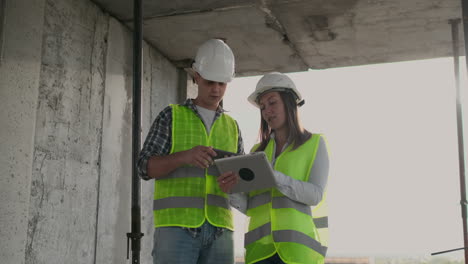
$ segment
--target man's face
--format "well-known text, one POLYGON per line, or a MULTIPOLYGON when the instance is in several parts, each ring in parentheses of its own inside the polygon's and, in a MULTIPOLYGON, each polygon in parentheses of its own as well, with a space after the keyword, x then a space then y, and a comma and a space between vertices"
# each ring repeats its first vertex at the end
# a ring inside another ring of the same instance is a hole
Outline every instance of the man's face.
POLYGON ((195 77, 195 80, 198 85, 198 95, 196 99, 197 103, 202 107, 213 110, 216 110, 220 102, 223 98, 225 91, 226 91, 227 83, 217 82, 204 79, 197 73, 195 77))

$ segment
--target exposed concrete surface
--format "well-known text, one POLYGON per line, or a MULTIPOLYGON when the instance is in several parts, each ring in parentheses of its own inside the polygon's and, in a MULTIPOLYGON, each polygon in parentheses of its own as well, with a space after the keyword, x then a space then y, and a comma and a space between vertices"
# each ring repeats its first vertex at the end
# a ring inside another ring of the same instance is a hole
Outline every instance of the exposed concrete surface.
POLYGON ((300 57, 296 56, 295 51, 289 46, 283 42, 283 35, 272 29, 265 30, 265 15, 259 8, 242 8, 208 13, 198 13, 145 20, 146 39, 172 60, 177 61, 195 57, 197 47, 210 38, 217 36, 224 37, 232 49, 236 58, 236 71, 242 75, 248 75, 256 73, 260 69, 267 71, 277 70, 286 72, 297 69, 297 65, 302 65, 301 70, 306 70, 307 66, 302 61, 300 57), (268 39, 268 48, 257 43, 262 43, 268 39), (173 34, 174 30, 181 34, 173 34))
POLYGON ((196 84, 194 82, 190 76, 188 76, 187 81, 186 98, 196 98, 198 94, 198 88, 196 84))
POLYGON ((108 40, 108 50, 106 59, 105 82, 101 161, 102 163, 99 184, 98 228, 96 254, 96 263, 122 263, 126 257, 126 233, 130 231, 130 216, 129 212, 131 203, 131 153, 132 143, 131 138, 132 124, 132 50, 131 33, 120 25, 116 20, 110 18, 108 40))
MULTIPOLYGON (((131 168, 132 96, 132 36, 130 31, 114 19, 111 18, 109 28, 109 43, 107 55, 103 125, 102 160, 100 183, 98 219, 97 252, 96 263, 121 263, 126 257, 126 233, 130 231, 131 185, 131 168)), ((152 123, 159 111, 170 103, 178 103, 178 70, 166 59, 151 47, 144 43, 143 48, 142 105, 142 144, 152 123)), ((153 204, 153 181, 142 181, 141 191, 142 233, 143 231, 141 258, 142 263, 152 263, 151 253, 153 242, 153 234, 154 230, 152 210, 153 204)))
MULTIPOLYGON (((145 19, 158 17, 173 16, 195 13, 208 12, 216 10, 221 10, 251 7, 255 6, 255 1, 249 0, 237 0, 234 2, 230 0, 206 0, 196 1, 176 0, 174 1, 142 1, 142 12, 145 19)), ((133 14, 127 10, 133 10, 133 1, 105 0, 92 0, 95 2, 114 16, 123 21, 128 21, 133 19, 133 14)))
MULTIPOLYGON (((141 230, 144 235, 141 241, 141 263, 152 263, 152 255, 154 227, 153 214, 154 186, 153 180, 148 182, 141 180, 141 230)), ((144 43, 143 46, 143 75, 141 96, 142 94, 141 103, 141 128, 142 132, 141 136, 141 144, 142 146, 148 133, 154 119, 151 112, 151 101, 152 71, 152 66, 153 62, 150 58, 150 53, 153 52, 151 47, 144 43)))
POLYGON ((351 9, 341 8, 342 12, 319 12, 313 10, 305 3, 290 4, 286 6, 276 6, 284 12, 275 11, 286 28, 295 29, 288 33, 289 38, 298 48, 299 52, 305 59, 310 67, 317 69, 346 66, 414 60, 437 57, 451 56, 451 30, 447 19, 461 17, 460 0, 408 1, 403 0, 385 1, 378 0, 370 1, 360 1, 352 0, 356 3, 351 9), (321 18, 324 23, 318 22, 314 19, 321 18), (286 15, 293 12, 296 16, 286 15))
MULTIPOLYGON (((414 60, 450 56, 451 52, 449 19, 461 18, 461 0, 455 0, 328 0, 267 0, 217 1, 211 0, 189 1, 175 0, 177 1, 147 1, 143 3, 144 22, 143 26, 145 39, 176 64, 188 68, 195 54, 196 47, 209 38, 223 38, 233 48, 237 61, 236 70, 238 76, 256 75, 270 71, 295 72, 309 69, 318 69, 368 64, 414 60)), ((133 17, 131 1, 121 0, 93 0, 129 25, 133 17)))
POLYGON ((20 264, 24 262, 25 249, 27 234, 30 188, 33 154, 34 136, 41 60, 42 29, 44 14, 44 0, 6 0, 3 52, 3 60, 0 65, 0 97, 3 101, 0 105, 0 205, 0 262, 20 264))
POLYGON ((100 167, 100 154, 102 130, 102 106, 104 87, 104 63, 108 21, 107 17, 91 3, 86 1, 58 0, 46 0, 42 58, 35 140, 28 235, 25 258, 27 263, 62 263, 66 260, 93 264, 95 256, 96 218, 98 195, 98 183, 100 167))
MULTIPOLYGON (((68 0, 8 0, 6 10, 5 55, 0 68, 0 95, 3 100, 0 109, 2 124, 0 131, 0 196, 1 200, 0 229, 0 263, 126 263, 126 233, 130 232, 132 89, 132 36, 128 29, 104 13, 90 1, 68 0)), ((142 97, 142 141, 158 111, 170 103, 180 102, 186 86, 185 72, 176 68, 162 55, 145 43, 142 97)), ((152 211, 153 195, 153 181, 142 183, 142 230, 145 234, 142 241, 141 263, 152 263, 153 227, 152 211)))
POLYGON ((170 103, 181 103, 178 93, 178 89, 179 71, 175 68, 172 65, 167 59, 157 52, 151 51, 150 54, 150 59, 152 63, 151 72, 151 78, 152 87, 155 87, 151 91, 151 112, 154 119, 158 114, 162 110, 170 103))

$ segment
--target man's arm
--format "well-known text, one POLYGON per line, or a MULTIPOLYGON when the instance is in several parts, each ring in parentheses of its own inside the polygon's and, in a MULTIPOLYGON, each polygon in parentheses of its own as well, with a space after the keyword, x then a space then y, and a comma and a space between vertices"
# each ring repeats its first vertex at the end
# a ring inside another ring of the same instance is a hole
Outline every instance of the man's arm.
POLYGON ((164 156, 151 156, 147 163, 147 173, 150 178, 158 179, 162 178, 172 172, 176 169, 182 166, 186 165, 190 165, 204 169, 208 168, 213 162, 212 157, 216 156, 216 152, 214 151, 212 147, 202 146, 197 146, 193 148, 185 151, 183 151, 164 156))
POLYGON ((139 154, 138 167, 139 173, 141 178, 145 180, 150 180, 151 178, 148 174, 147 170, 149 161, 152 156, 164 156, 169 155, 172 145, 171 130, 172 132, 172 108, 169 106, 163 110, 159 113, 152 125, 148 134, 146 138, 142 149, 139 154))

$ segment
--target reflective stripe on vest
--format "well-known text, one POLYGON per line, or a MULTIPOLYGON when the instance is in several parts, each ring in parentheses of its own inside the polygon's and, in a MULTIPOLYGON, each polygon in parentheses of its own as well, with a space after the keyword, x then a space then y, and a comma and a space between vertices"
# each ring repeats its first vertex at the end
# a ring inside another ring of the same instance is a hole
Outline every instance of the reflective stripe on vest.
MULTIPOLYGON (((204 199, 199 197, 168 197, 166 198, 154 200, 153 206, 153 210, 159 210, 171 208, 195 208, 204 209, 204 199)), ((207 205, 210 205, 224 208, 229 210, 229 201, 225 197, 215 196, 217 195, 207 194, 207 205)))
POLYGON ((272 208, 275 209, 288 208, 292 208, 305 214, 311 216, 311 210, 310 206, 294 201, 285 196, 283 197, 274 197, 272 201, 272 208))
POLYGON ((324 257, 325 257, 327 251, 327 247, 322 246, 321 243, 314 239, 300 232, 293 230, 279 230, 277 231, 273 231, 273 238, 275 242, 289 242, 296 243, 304 245, 317 252, 324 257))
POLYGON ((271 233, 275 242, 291 242, 300 244, 304 245, 317 252, 321 255, 325 257, 327 251, 327 247, 322 246, 320 242, 300 232, 293 230, 285 230, 271 231, 271 223, 268 223, 246 233, 245 237, 244 246, 246 247, 250 244, 264 237, 269 236, 271 233))
POLYGON ((269 191, 261 194, 250 197, 248 201, 248 209, 252 209, 268 203, 271 201, 273 209, 288 208, 293 208, 307 215, 311 215, 311 210, 310 206, 297 202, 292 200, 287 197, 274 197, 272 200, 269 191))
MULTIPOLYGON (((249 193, 248 207, 247 214, 250 218, 249 231, 245 234, 246 263, 253 263, 277 253, 285 263, 323 263, 328 248, 320 240, 319 229, 328 226, 326 216, 317 219, 313 219, 310 206, 291 200, 275 188, 267 190, 257 191, 249 193)), ((320 135, 313 135, 310 139, 293 151, 292 146, 288 146, 276 159, 275 169, 298 180, 308 181, 320 140, 320 135)), ((271 162, 274 151, 274 144, 271 139, 264 152, 271 162)))
MULTIPOLYGON (((220 174, 214 165, 206 170, 194 167, 185 166, 177 169, 168 175, 155 181, 155 186, 153 210, 155 227, 166 226, 198 227, 208 220, 212 225, 233 230, 232 218, 227 195, 221 191, 215 178, 220 174)), ((209 135, 207 133, 203 121, 189 107, 178 105, 172 105, 172 146, 170 154, 187 150, 199 145, 207 146, 236 153, 238 145, 238 130, 236 122, 226 114, 221 114, 212 125, 209 135)))

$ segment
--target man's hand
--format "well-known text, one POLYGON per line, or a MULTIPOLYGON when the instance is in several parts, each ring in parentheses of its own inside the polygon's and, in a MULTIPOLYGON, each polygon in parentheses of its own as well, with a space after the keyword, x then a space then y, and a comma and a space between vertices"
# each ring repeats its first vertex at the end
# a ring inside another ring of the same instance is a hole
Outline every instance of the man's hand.
POLYGON ((217 180, 218 184, 222 191, 226 193, 230 193, 231 189, 237 184, 239 180, 239 176, 236 174, 232 172, 227 172, 220 175, 217 180))
POLYGON ((185 164, 187 164, 198 167, 204 169, 208 168, 209 166, 213 164, 213 159, 211 158, 217 155, 215 151, 214 151, 212 147, 202 146, 197 146, 189 150, 184 151, 183 153, 183 157, 185 164))

